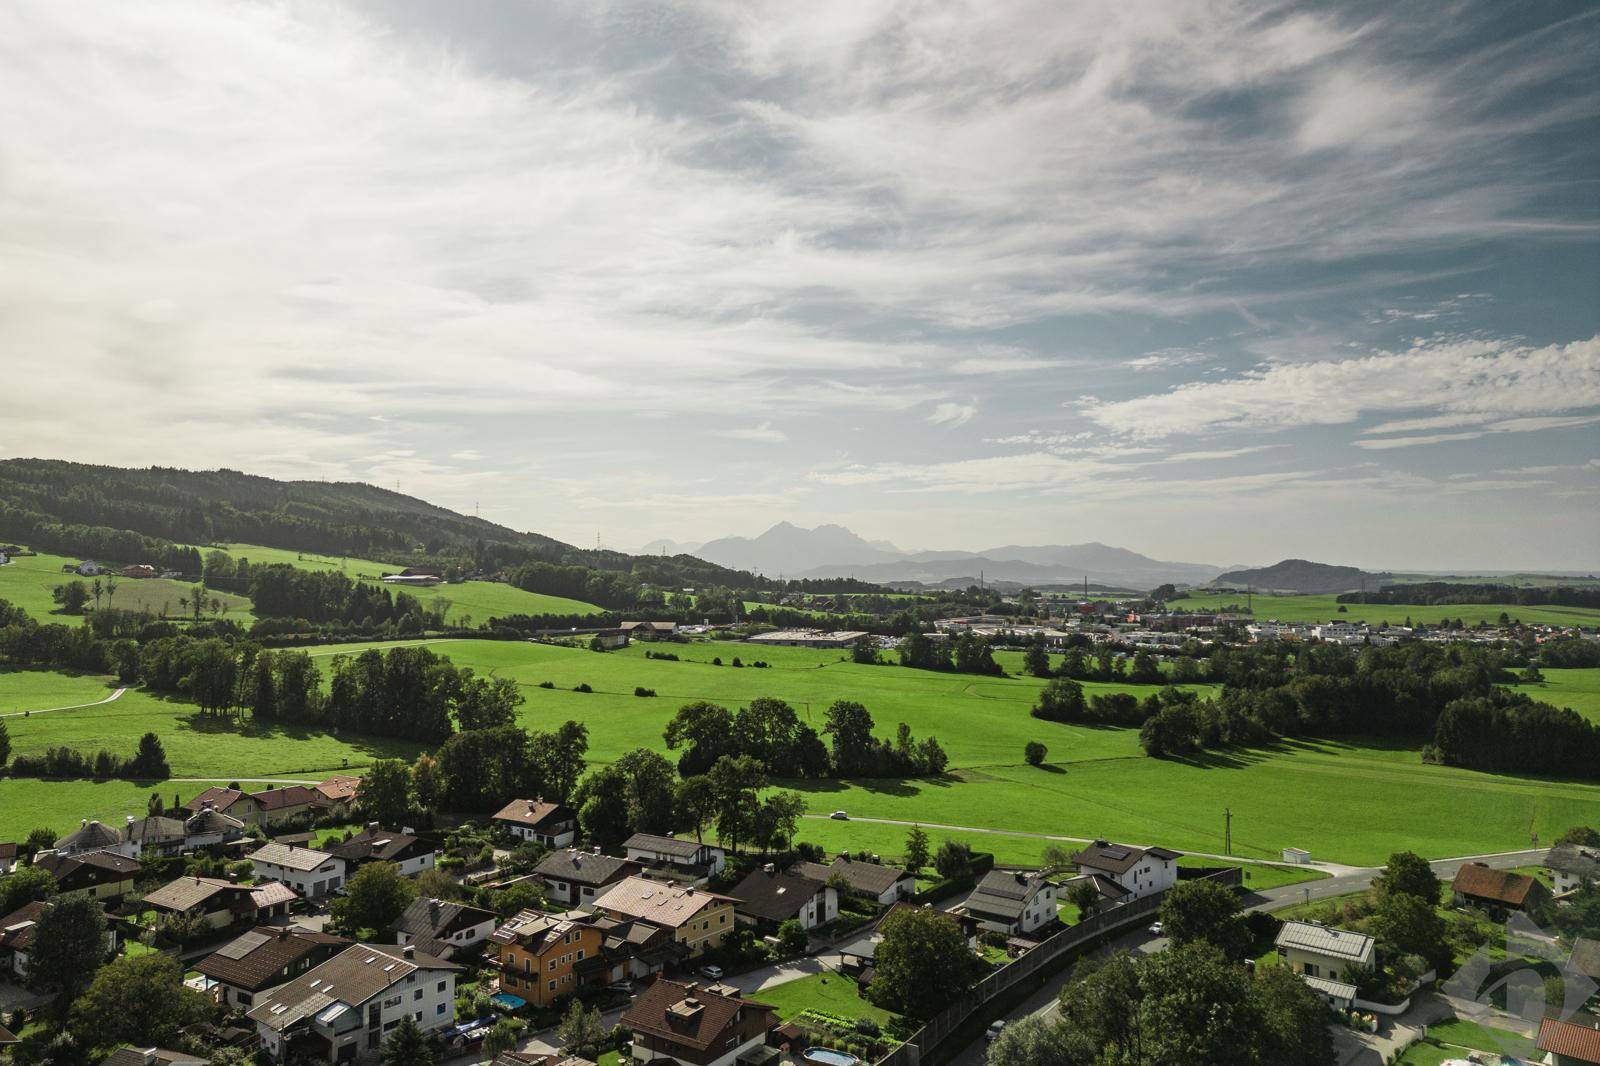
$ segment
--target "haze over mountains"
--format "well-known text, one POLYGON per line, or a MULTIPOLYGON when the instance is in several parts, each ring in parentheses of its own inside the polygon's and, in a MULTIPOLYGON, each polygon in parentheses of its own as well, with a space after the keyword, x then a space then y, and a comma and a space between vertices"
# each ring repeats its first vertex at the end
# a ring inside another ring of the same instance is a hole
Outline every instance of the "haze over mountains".
POLYGON ((659 540, 640 549, 642 554, 686 552, 720 565, 791 578, 851 577, 879 583, 912 582, 935 584, 967 578, 1026 584, 1073 584, 1087 579, 1093 584, 1142 589, 1166 583, 1193 584, 1208 582, 1226 569, 1216 565, 1156 560, 1132 551, 1096 542, 1074 545, 1007 545, 976 551, 946 550, 904 551, 888 541, 870 541, 841 526, 828 524, 809 530, 782 521, 756 537, 723 537, 698 546, 659 540))

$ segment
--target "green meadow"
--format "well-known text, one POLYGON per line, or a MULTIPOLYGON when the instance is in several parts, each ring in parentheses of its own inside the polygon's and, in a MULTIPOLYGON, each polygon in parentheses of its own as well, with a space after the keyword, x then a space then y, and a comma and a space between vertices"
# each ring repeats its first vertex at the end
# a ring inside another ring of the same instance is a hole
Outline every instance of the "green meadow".
POLYGON ((1536 700, 1559 707, 1570 708, 1591 721, 1600 722, 1600 668, 1582 669, 1547 669, 1542 671, 1545 678, 1544 682, 1516 684, 1512 687, 1536 700))
MULTIPOLYGON (((444 584, 428 587, 406 587, 402 590, 428 604, 444 599, 450 604, 446 617, 449 622, 465 624, 486 622, 492 617, 519 614, 587 615, 600 613, 603 609, 593 604, 573 599, 528 592, 500 582, 466 581, 456 584, 444 584)), ((363 578, 377 583, 383 574, 399 572, 400 567, 364 559, 319 555, 245 544, 228 544, 221 547, 231 556, 250 560, 252 564, 283 563, 310 570, 338 570, 353 578, 363 578)))
MULTIPOLYGON (((515 679, 525 697, 519 718, 529 728, 549 729, 570 718, 588 725, 592 761, 606 762, 639 745, 664 750, 661 730, 682 703, 703 698, 735 706, 762 695, 783 698, 818 729, 834 699, 858 699, 872 712, 883 737, 905 721, 917 737, 936 735, 950 755, 950 772, 938 779, 783 783, 805 794, 810 811, 993 830, 961 834, 972 844, 1012 862, 1030 862, 1048 842, 1006 832, 1116 838, 1201 852, 1223 851, 1223 809, 1233 810, 1234 855, 1276 860, 1285 846, 1305 847, 1318 859, 1370 866, 1403 847, 1439 858, 1527 847, 1532 831, 1547 839, 1576 823, 1600 824, 1600 786, 1423 765, 1416 750, 1384 741, 1291 741, 1268 748, 1214 752, 1190 761, 1150 760, 1139 748, 1136 730, 1040 722, 1028 713, 1042 682, 1030 677, 989 678, 853 664, 845 653, 727 643, 636 645, 611 653, 515 642, 434 640, 420 642, 481 673, 515 679), (1022 747, 1032 739, 1048 745, 1046 766, 1026 766, 1022 747), (680 662, 645 659, 650 648, 679 655, 680 662), (635 686, 656 690, 656 697, 633 696, 635 686)), ((152 729, 162 736, 177 777, 316 776, 390 755, 410 756, 416 749, 402 744, 203 719, 187 704, 133 690, 108 706, 7 720, 18 752, 60 743, 131 751, 140 733, 152 729)), ((807 818, 802 835, 833 850, 864 847, 895 855, 903 844, 905 827, 807 818)), ((51 706, 106 692, 104 679, 41 680, 28 674, 0 674, 0 704, 13 707, 32 698, 51 706)), ((1593 708, 1600 699, 1600 671, 1549 671, 1541 698, 1593 708)), ((73 822, 81 816, 55 797, 56 784, 5 782, 8 789, 50 797, 40 810, 73 822)), ((37 818, 0 813, 0 839, 37 818)), ((315 648, 319 660, 372 647, 361 644, 315 648)), ((1087 685, 1086 690, 1151 692, 1151 686, 1087 685)), ((1002 655, 1003 666, 1016 670, 1016 655, 1002 655)))
MULTIPOLYGON (((79 563, 80 558, 45 554, 18 557, 0 568, 0 598, 17 605, 42 622, 72 623, 78 619, 60 612, 52 597, 53 588, 73 580, 80 580, 91 586, 95 579, 64 572, 62 567, 79 563)), ((181 602, 193 595, 193 583, 158 578, 136 579, 117 576, 115 592, 103 596, 99 606, 133 610, 144 610, 182 620, 190 615, 181 602)), ((249 624, 253 619, 247 597, 209 589, 205 594, 206 601, 217 600, 224 608, 220 616, 249 624)), ((205 611, 206 618, 218 616, 208 606, 205 611)), ((109 584, 108 577, 100 577, 103 588, 109 584)))
MULTIPOLYGON (((1551 606, 1524 606, 1513 604, 1463 604, 1439 606, 1338 603, 1335 595, 1279 595, 1255 594, 1250 597, 1254 617, 1258 619, 1297 622, 1347 621, 1401 625, 1408 616, 1415 624, 1436 623, 1444 619, 1463 619, 1469 626, 1478 622, 1497 623, 1502 612, 1513 620, 1533 624, 1600 626, 1600 609, 1551 606)), ((1210 611, 1246 603, 1246 593, 1212 594, 1186 597, 1169 601, 1168 608, 1183 611, 1210 611)))

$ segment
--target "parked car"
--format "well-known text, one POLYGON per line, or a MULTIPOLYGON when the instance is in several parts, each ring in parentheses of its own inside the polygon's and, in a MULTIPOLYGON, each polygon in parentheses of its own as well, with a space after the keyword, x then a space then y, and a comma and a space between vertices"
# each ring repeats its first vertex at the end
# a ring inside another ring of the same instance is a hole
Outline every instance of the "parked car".
POLYGON ((1164 932, 1164 927, 1162 922, 1158 920, 1148 927, 1148 933, 1153 936, 1162 936, 1164 932))
POLYGON ((1006 1024, 1005 1019, 997 1019, 988 1026, 985 1033, 985 1041, 991 1043, 1000 1035, 1006 1024))
POLYGON ((849 816, 847 812, 843 810, 836 810, 829 816, 835 820, 848 820, 849 816))
POLYGON ((721 967, 713 965, 708 965, 700 968, 696 971, 698 975, 711 980, 720 980, 724 977, 724 972, 721 967))

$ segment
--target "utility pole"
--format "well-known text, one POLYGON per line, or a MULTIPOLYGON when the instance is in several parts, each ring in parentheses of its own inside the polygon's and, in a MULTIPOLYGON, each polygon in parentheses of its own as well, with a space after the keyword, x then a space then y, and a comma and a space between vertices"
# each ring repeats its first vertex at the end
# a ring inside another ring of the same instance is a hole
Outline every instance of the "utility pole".
POLYGON ((1224 855, 1231 855, 1231 808, 1225 808, 1225 832, 1224 855))

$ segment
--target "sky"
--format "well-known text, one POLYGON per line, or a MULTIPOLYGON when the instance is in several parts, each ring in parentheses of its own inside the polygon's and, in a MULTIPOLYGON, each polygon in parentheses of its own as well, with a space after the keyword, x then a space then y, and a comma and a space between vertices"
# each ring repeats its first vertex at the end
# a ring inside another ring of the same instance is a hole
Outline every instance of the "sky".
POLYGON ((632 1, 106 4, 94 8, 26 0, 0 7, 0 453, 129 465, 226 466, 276 477, 370 481, 572 543, 623 548, 830 522, 916 550, 1103 541, 1171 560, 1233 565, 1300 557, 1378 568, 1600 570, 1600 9, 1582 3, 1292 4, 1159 0, 1137 3, 632 1))

